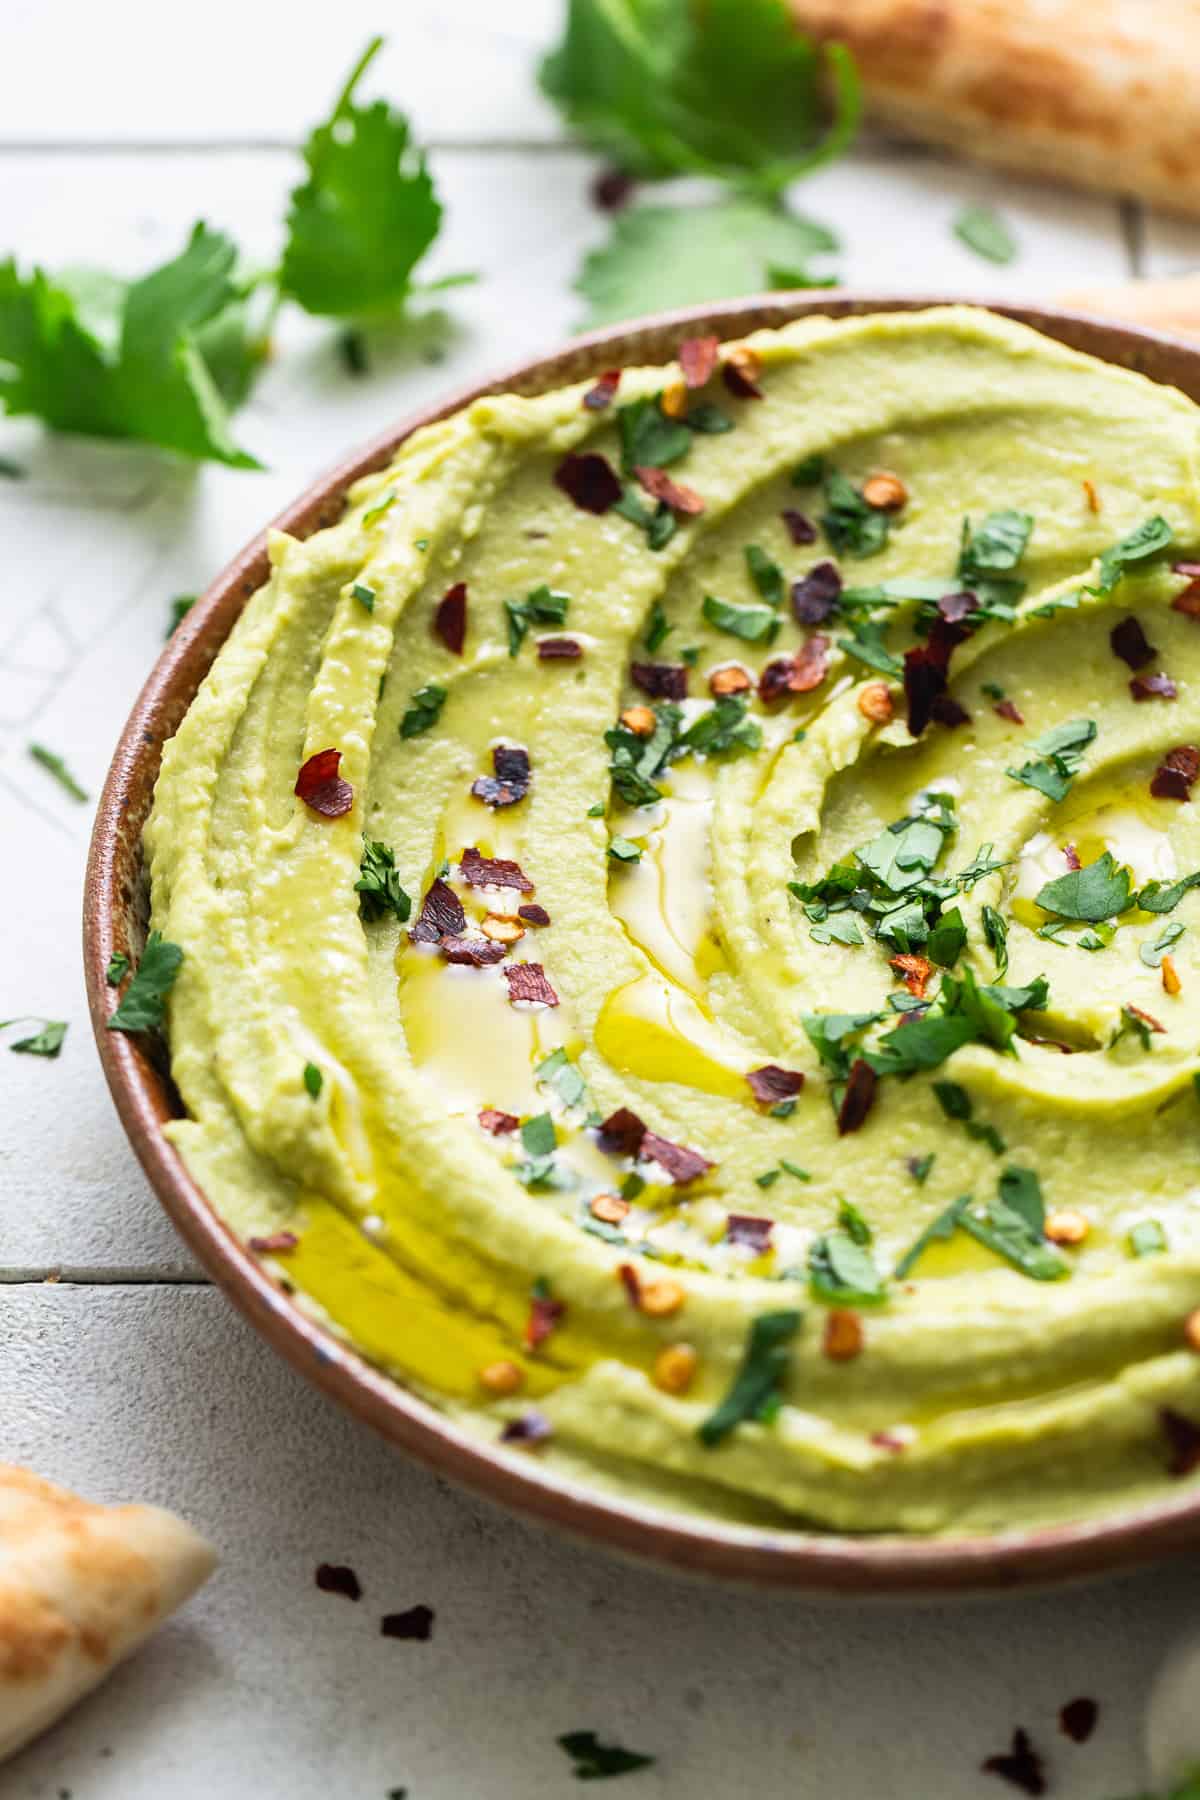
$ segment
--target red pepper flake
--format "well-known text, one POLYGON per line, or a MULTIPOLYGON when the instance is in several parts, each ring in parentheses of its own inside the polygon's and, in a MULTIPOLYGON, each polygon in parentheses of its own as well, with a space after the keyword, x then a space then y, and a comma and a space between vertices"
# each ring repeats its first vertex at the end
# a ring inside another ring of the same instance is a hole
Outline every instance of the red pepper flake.
POLYGON ((538 904, 526 904, 518 907, 518 917, 527 923, 539 927, 548 926, 551 922, 550 915, 544 907, 538 904))
POLYGON ((998 715, 1019 726, 1023 726, 1026 722, 1024 716, 1012 700, 1005 698, 995 704, 992 710, 998 715))
POLYGON ((843 584, 840 572, 833 562, 826 560, 815 565, 805 576, 793 583, 791 590, 791 601, 793 613, 798 623, 806 625, 823 623, 834 612, 842 591, 843 584))
POLYGON ((381 1622, 381 1636, 393 1639, 427 1641, 431 1638, 435 1613, 428 1605, 417 1605, 407 1610, 382 1616, 381 1622))
POLYGON ((910 1448, 916 1437, 915 1429, 907 1426, 899 1426, 891 1428, 886 1428, 872 1434, 869 1441, 873 1446, 886 1450, 890 1453, 899 1454, 910 1448))
POLYGON ((953 624, 960 623, 978 609, 979 603, 977 595, 969 590, 965 590, 940 597, 936 603, 937 611, 944 620, 953 624))
POLYGON ((465 931, 466 917, 461 901, 444 880, 438 877, 433 882, 424 897, 420 914, 410 933, 413 942, 438 943, 446 936, 456 937, 465 931))
POLYGON ((757 1254, 764 1254, 769 1248, 775 1220, 767 1217, 741 1214, 728 1214, 726 1225, 727 1242, 751 1248, 757 1254))
POLYGON ((613 1155, 637 1156, 646 1133, 646 1128, 639 1116, 626 1107, 617 1109, 602 1122, 597 1131, 597 1145, 603 1152, 613 1155))
POLYGON ((512 946, 484 937, 472 937, 456 935, 446 935, 441 940, 439 948, 441 955, 449 964, 478 967, 491 966, 503 960, 512 946))
POLYGON ((478 1122, 483 1129, 493 1135, 506 1135, 515 1131, 520 1123, 517 1116, 495 1108, 483 1108, 478 1115, 478 1122))
POLYGON ((674 665, 662 663, 633 663, 630 671, 633 684, 652 699, 681 700, 687 697, 689 669, 685 664, 674 665))
POLYGON ((645 465, 636 465, 634 471, 636 478, 645 491, 658 501, 664 503, 675 513, 682 516, 697 516, 705 511, 706 502, 695 490, 681 483, 677 483, 661 468, 645 465))
POLYGON ((624 1287, 630 1304, 636 1310, 640 1309, 642 1296, 640 1277, 637 1269, 632 1263, 624 1262, 618 1265, 617 1273, 624 1287))
POLYGON ((1133 670, 1140 669, 1153 659, 1157 653, 1154 647, 1147 641, 1141 622, 1133 615, 1129 615, 1114 626, 1110 632, 1110 645, 1114 655, 1124 662, 1133 670))
POLYGON ((745 347, 731 349, 722 365, 722 377, 728 391, 736 397, 746 399, 763 399, 763 392, 757 381, 761 366, 760 359, 756 352, 745 347))
POLYGON ((1173 1408, 1164 1407, 1159 1409, 1159 1422, 1170 1452, 1168 1471, 1174 1477, 1184 1477, 1200 1466, 1200 1426, 1173 1408))
POLYGON ((933 701, 931 710, 933 719, 948 728, 956 728, 970 722, 970 715, 966 710, 954 697, 947 693, 936 695, 933 701))
POLYGON ((759 681, 759 697, 768 705, 789 694, 811 692, 824 681, 828 673, 829 639, 816 633, 793 655, 773 659, 762 670, 759 681))
POLYGON ((814 523, 804 514, 796 509, 783 509, 781 516, 793 544, 798 546, 809 545, 816 541, 817 533, 814 523))
POLYGON ((472 785, 471 793, 493 808, 503 808, 517 803, 525 797, 531 785, 531 767, 528 752, 521 747, 503 744, 494 746, 492 753, 494 776, 480 776, 472 785))
POLYGON ((1169 751, 1155 771, 1150 784, 1150 793, 1155 797, 1187 801, 1190 797, 1191 788, 1200 773, 1200 749, 1190 746, 1179 746, 1169 751))
POLYGON ((434 617, 434 630, 452 654, 461 655, 464 649, 467 615, 467 585, 459 581, 449 588, 437 606, 434 617))
POLYGON ((647 1129, 642 1137, 638 1153, 641 1160, 654 1161, 668 1173, 674 1185, 688 1185, 714 1167, 713 1163, 696 1150, 676 1144, 647 1129))
POLYGON ((1200 564, 1181 564, 1174 566, 1174 572, 1186 575, 1190 578, 1188 587, 1182 590, 1172 601, 1172 609, 1192 618, 1200 618, 1200 564))
POLYGON ((686 385, 689 389, 696 390, 703 388, 711 378, 716 368, 719 351, 719 340, 716 335, 684 339, 679 345, 678 358, 686 385))
POLYGON ((1166 1028, 1155 1018, 1147 1012, 1131 1003, 1126 1003, 1124 1010, 1138 1019, 1154 1034, 1166 1034, 1166 1028))
POLYGON ((927 984, 933 973, 933 963, 923 956, 915 953, 902 953, 889 958, 889 965, 901 975, 905 987, 909 993, 919 998, 924 998, 927 984))
POLYGON ((990 1756, 981 1765, 983 1771, 997 1775, 1028 1795, 1039 1796, 1047 1792, 1043 1761, 1024 1729, 1016 1728, 1013 1735, 1011 1752, 990 1756))
POLYGON ((859 1129, 868 1115, 874 1102, 878 1083, 877 1073, 865 1059, 859 1058, 852 1064, 837 1117, 837 1129, 840 1136, 859 1129))
POLYGON ((1172 572, 1194 580, 1200 579, 1200 562, 1187 561, 1177 561, 1172 566, 1172 572))
POLYGON ((603 371, 591 388, 585 392, 582 402, 584 408, 597 411, 607 408, 611 403, 618 389, 622 372, 619 368, 603 371))
POLYGON ((520 1417, 507 1423, 500 1432, 499 1441, 503 1443, 523 1443, 534 1444, 545 1441, 552 1435, 552 1426, 542 1413, 532 1409, 520 1417))
POLYGON ((777 1065, 764 1065, 747 1073, 746 1078, 755 1100, 761 1105, 770 1106, 792 1099, 802 1091, 805 1083, 805 1076, 803 1072, 787 1070, 777 1065))
POLYGON ((252 1236, 247 1240, 248 1248, 259 1254, 285 1254, 293 1250, 298 1246, 299 1238, 294 1232, 284 1229, 265 1235, 252 1236))
POLYGON ((315 1573, 315 1585, 323 1592, 336 1594, 356 1603, 362 1597, 362 1587, 355 1571, 350 1566, 322 1563, 317 1566, 315 1573))
POLYGON ((1161 671, 1147 676, 1134 676, 1128 684, 1134 701, 1143 702, 1152 698, 1160 698, 1171 702, 1177 698, 1177 688, 1173 680, 1161 671))
POLYGON ((1090 479, 1084 478, 1082 484, 1088 508, 1094 514, 1100 513, 1101 508, 1100 500, 1095 486, 1090 479))
POLYGON ((294 791, 311 810, 324 817, 333 818, 342 816, 349 812, 353 804, 353 789, 338 773, 342 753, 338 749, 329 748, 316 753, 305 761, 298 774, 294 791))
POLYGON ((1059 1719, 1062 1733, 1076 1743, 1081 1745, 1093 1735, 1098 1719, 1099 1708, 1096 1701, 1087 1697, 1078 1697, 1065 1704, 1060 1710, 1059 1719))
POLYGON ((493 887, 514 889, 527 893, 534 892, 534 885, 524 873, 516 861, 506 859, 484 857, 475 846, 463 850, 460 866, 463 877, 471 887, 493 887))
POLYGON ((521 963, 507 966, 503 972, 508 985, 510 1003, 530 1003, 553 1007, 559 1005, 559 998, 546 976, 542 965, 535 963, 521 963))
POLYGON ((915 646, 906 652, 904 660, 904 685, 908 711, 908 729, 914 738, 919 737, 936 714, 936 704, 946 693, 949 663, 953 651, 970 634, 965 625, 938 617, 925 644, 915 646))
POLYGON ((1082 866, 1076 847, 1073 843, 1069 843, 1062 848, 1068 871, 1073 872, 1079 871, 1082 866))
POLYGON ((566 1312, 566 1303, 543 1295, 535 1295, 532 1300, 529 1316, 524 1329, 524 1344, 528 1350, 535 1351, 545 1342, 560 1323, 566 1312))
POLYGON ((553 478, 556 485, 579 508, 597 515, 603 514, 622 497, 622 484, 606 458, 595 452, 565 454, 556 469, 553 478))
POLYGON ((578 640, 568 637, 548 637, 537 640, 537 656, 540 661, 565 660, 579 660, 583 655, 583 647, 578 640))

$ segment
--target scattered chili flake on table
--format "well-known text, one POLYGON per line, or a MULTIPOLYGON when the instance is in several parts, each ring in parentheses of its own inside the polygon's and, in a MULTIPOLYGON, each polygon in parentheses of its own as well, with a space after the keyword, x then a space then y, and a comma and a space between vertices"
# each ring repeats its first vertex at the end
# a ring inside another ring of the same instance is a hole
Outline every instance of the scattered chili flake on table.
POLYGON ((719 338, 713 335, 684 339, 679 345, 678 358, 687 388, 695 390, 703 388, 711 378, 715 370, 719 352, 719 338))
POLYGON ((616 393, 621 377, 622 369, 617 368, 603 371, 594 384, 583 396, 582 405, 589 410, 602 410, 610 405, 616 393))
POLYGON ((419 1604, 403 1611, 385 1615, 381 1618, 381 1635, 388 1638, 403 1640, 429 1641, 432 1636, 435 1613, 428 1605, 419 1604))
POLYGON ((1090 1738, 1097 1724, 1099 1709, 1096 1701, 1087 1697, 1078 1697, 1065 1704, 1060 1710, 1059 1717, 1061 1731, 1075 1743, 1082 1744, 1090 1738))
POLYGON ((1047 1792, 1043 1761, 1024 1729, 1016 1728, 1013 1734, 1011 1750, 1007 1753, 990 1756, 981 1765, 983 1771, 997 1775, 1028 1795, 1039 1796, 1047 1792))
POLYGON ((434 629, 448 650, 460 656, 464 648, 467 616, 467 585, 459 581, 449 588, 437 606, 434 617, 434 629))
POLYGON ((597 515, 603 514, 621 498, 623 489, 619 478, 605 457, 597 452, 573 453, 564 456, 556 468, 553 479, 556 485, 579 508, 597 515))
POLYGON ((341 1596, 356 1603, 362 1597, 362 1587, 354 1569, 348 1566, 322 1563, 317 1566, 315 1573, 315 1583, 319 1590, 341 1596))
POLYGON ((342 753, 337 748, 327 748, 309 757, 300 768, 293 792, 313 811, 323 817, 332 818, 343 816, 351 810, 354 797, 352 787, 338 773, 342 753))

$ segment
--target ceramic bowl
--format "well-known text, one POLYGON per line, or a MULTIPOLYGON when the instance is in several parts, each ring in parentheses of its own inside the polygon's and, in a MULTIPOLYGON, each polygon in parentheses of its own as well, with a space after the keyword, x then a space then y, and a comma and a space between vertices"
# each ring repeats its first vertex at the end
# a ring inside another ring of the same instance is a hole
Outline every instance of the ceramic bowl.
MULTIPOLYGON (((109 958, 120 949, 135 959, 144 940, 147 903, 141 841, 164 741, 173 734, 241 610, 268 575, 266 532, 257 536, 215 580, 174 633, 149 676, 117 745, 95 820, 85 886, 84 947, 89 1004, 101 1059, 120 1117, 154 1190, 194 1255, 254 1326, 307 1378, 402 1449, 453 1480, 525 1515, 614 1549, 693 1573, 780 1588, 862 1595, 996 1589, 1113 1569, 1200 1543, 1200 1491, 1194 1488, 1107 1520, 984 1536, 920 1538, 749 1528, 666 1512, 595 1491, 542 1470, 534 1456, 518 1464, 457 1427, 304 1314, 219 1218, 165 1136, 161 1126, 181 1110, 162 1044, 105 1029, 116 998, 104 979, 109 958)), ((823 293, 767 296, 678 311, 581 337, 411 417, 350 455, 311 485, 274 523, 301 539, 338 519, 349 484, 384 465, 410 433, 487 392, 539 393, 611 367, 670 360, 682 336, 712 331, 727 339, 813 313, 840 316, 937 304, 938 300, 823 293)), ((1077 313, 1012 305, 990 307, 1075 348, 1181 389, 1200 403, 1200 348, 1077 313)))

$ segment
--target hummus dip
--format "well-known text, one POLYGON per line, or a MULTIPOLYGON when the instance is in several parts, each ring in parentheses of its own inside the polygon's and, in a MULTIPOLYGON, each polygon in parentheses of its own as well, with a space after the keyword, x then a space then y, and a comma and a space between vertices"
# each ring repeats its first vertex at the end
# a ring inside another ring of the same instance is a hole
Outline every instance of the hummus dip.
POLYGON ((250 601, 166 752, 146 835, 155 928, 184 952, 168 1015, 173 1073, 187 1112, 167 1132, 212 1203, 304 1305, 373 1362, 508 1453, 622 1495, 718 1518, 857 1531, 980 1531, 1095 1514, 1155 1496, 1200 1458, 1200 825, 1192 784, 1200 773, 1200 412, 1182 396, 977 309, 955 308, 836 321, 809 319, 733 346, 691 339, 666 368, 628 368, 536 398, 488 397, 405 441, 389 468, 354 487, 342 521, 302 542, 274 535, 271 579, 250 601))

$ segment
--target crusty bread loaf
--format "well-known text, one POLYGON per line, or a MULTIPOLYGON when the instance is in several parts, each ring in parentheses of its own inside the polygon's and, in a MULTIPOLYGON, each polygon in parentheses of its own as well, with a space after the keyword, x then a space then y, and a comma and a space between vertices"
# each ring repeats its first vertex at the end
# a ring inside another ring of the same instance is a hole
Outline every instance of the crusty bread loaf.
POLYGON ((1200 0, 787 0, 800 28, 818 37, 842 41, 854 51, 874 115, 921 137, 998 164, 1111 192, 1135 195, 1168 207, 1200 215, 1200 0))
POLYGON ((1055 295, 1055 303, 1072 310, 1093 313, 1175 336, 1200 338, 1200 273, 1177 277, 1079 289, 1055 295))

